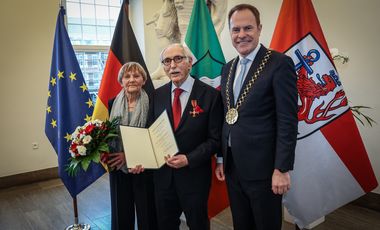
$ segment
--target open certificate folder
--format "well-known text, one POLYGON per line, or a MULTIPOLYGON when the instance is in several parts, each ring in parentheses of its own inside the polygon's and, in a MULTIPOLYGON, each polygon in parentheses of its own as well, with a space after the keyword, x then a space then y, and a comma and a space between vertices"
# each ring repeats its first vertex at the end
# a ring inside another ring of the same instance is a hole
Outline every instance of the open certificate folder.
POLYGON ((170 123, 166 110, 165 110, 148 129, 144 128, 131 127, 127 126, 120 126, 120 131, 128 167, 134 167, 141 164, 144 168, 153 169, 160 168, 165 162, 164 157, 169 155, 172 156, 178 152, 178 148, 176 142, 170 123))

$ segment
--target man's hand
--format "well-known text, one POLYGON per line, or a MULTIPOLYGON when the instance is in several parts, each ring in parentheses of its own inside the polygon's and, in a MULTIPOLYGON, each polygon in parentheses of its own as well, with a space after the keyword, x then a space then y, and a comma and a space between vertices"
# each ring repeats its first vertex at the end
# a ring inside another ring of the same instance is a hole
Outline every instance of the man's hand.
POLYGON ((272 190, 274 194, 278 194, 280 195, 284 194, 288 191, 289 191, 291 184, 290 185, 291 179, 290 181, 290 176, 289 172, 282 173, 277 169, 275 169, 272 176, 272 190))
POLYGON ((110 153, 109 155, 109 159, 107 163, 110 168, 116 168, 118 171, 122 166, 126 165, 126 162, 124 152, 120 152, 116 153, 110 153))
POLYGON ((215 174, 217 178, 219 181, 223 181, 225 180, 225 176, 224 172, 223 163, 217 163, 217 165, 215 169, 215 174))
POLYGON ((144 167, 142 165, 138 165, 133 168, 129 168, 128 171, 130 173, 135 174, 139 174, 143 172, 144 171, 144 167))
POLYGON ((188 165, 188 161, 186 155, 182 154, 178 154, 171 157, 165 157, 166 163, 169 166, 176 169, 184 167, 188 165))

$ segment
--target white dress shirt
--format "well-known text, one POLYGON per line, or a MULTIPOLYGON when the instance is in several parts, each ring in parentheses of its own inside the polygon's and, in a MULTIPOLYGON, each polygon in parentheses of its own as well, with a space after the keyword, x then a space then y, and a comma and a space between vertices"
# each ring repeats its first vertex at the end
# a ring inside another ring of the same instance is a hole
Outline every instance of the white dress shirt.
MULTIPOLYGON (((258 52, 261 46, 261 44, 258 44, 254 50, 244 58, 249 60, 248 61, 246 65, 246 73, 244 77, 243 75, 243 79, 242 82, 244 82, 247 76, 247 74, 258 52)), ((237 76, 239 76, 241 70, 241 66, 238 62, 237 67, 237 68, 235 72, 235 76, 233 86, 234 89, 237 81, 237 76)), ((239 60, 243 59, 243 58, 240 54, 239 56, 239 60)))
MULTIPOLYGON (((183 91, 179 97, 181 105, 181 115, 182 115, 185 108, 189 99, 193 86, 195 79, 190 76, 188 76, 186 80, 182 83, 180 87, 183 91)), ((171 93, 171 101, 173 105, 174 95, 174 91, 176 87, 172 82, 171 93)))

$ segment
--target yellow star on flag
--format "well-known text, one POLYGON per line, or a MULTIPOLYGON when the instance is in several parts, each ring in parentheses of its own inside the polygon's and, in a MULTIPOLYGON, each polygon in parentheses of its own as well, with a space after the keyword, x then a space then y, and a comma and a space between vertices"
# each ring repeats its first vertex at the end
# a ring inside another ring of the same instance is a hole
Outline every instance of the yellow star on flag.
POLYGON ((85 83, 83 83, 82 86, 79 87, 83 90, 83 92, 87 90, 88 90, 88 89, 85 83))
POLYGON ((49 82, 53 85, 52 86, 56 85, 56 78, 52 77, 51 81, 49 82))
POLYGON ((76 73, 72 73, 72 71, 69 77, 71 80, 71 81, 76 80, 76 73))
POLYGON ((67 140, 68 143, 71 139, 71 135, 68 133, 67 132, 64 138, 67 140))
POLYGON ((51 97, 51 91, 49 89, 48 93, 48 97, 51 97))
POLYGON ((58 71, 57 78, 58 76, 58 79, 64 78, 63 73, 64 75, 64 71, 58 71))
POLYGON ((93 107, 93 103, 91 99, 89 98, 87 102, 85 103, 88 104, 89 109, 92 105, 93 107))
POLYGON ((48 114, 49 113, 53 111, 51 111, 51 106, 48 106, 46 110, 48 114))
POLYGON ((52 122, 49 124, 51 124, 53 128, 57 127, 56 121, 57 122, 56 120, 52 119, 52 122))
POLYGON ((86 113, 86 117, 83 119, 87 122, 91 121, 91 119, 92 117, 87 115, 86 113))

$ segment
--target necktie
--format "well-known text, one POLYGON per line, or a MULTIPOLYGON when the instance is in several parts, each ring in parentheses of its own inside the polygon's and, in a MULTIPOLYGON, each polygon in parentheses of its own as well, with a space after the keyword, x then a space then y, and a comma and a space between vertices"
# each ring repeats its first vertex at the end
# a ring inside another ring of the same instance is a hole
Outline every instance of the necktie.
POLYGON ((176 130, 180 121, 181 117, 182 110, 181 107, 181 103, 179 98, 181 94, 183 91, 183 89, 179 88, 175 88, 174 93, 174 98, 172 106, 173 116, 174 131, 175 130, 176 130))
POLYGON ((234 98, 234 104, 236 104, 238 97, 240 93, 241 88, 243 83, 246 70, 246 65, 250 59, 244 58, 240 60, 240 71, 239 75, 235 78, 235 86, 233 90, 234 98))

